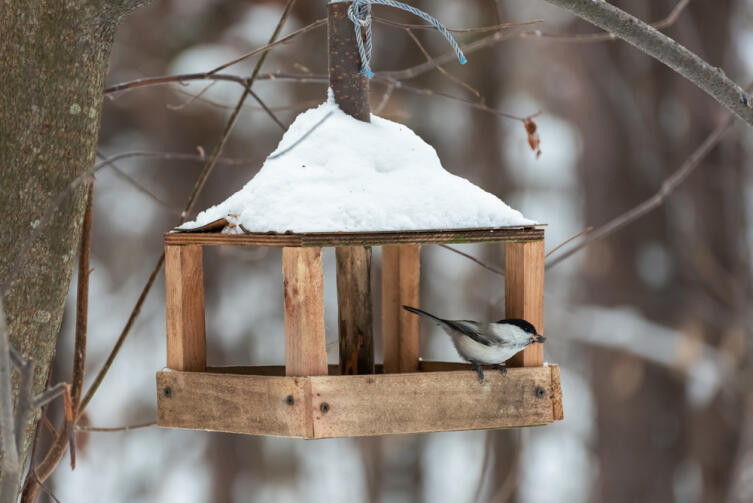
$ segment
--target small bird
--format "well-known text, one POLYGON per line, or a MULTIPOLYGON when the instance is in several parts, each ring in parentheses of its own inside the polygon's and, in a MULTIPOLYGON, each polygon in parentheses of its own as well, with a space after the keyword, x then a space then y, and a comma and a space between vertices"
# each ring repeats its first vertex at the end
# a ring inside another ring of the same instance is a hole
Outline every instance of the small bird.
POLYGON ((537 333, 535 327, 526 320, 514 318, 501 320, 495 323, 481 323, 465 320, 446 320, 419 309, 403 305, 404 309, 412 313, 432 319, 449 334, 459 355, 474 366, 480 382, 484 379, 482 365, 492 365, 506 374, 505 361, 532 343, 544 343, 545 337, 537 333))

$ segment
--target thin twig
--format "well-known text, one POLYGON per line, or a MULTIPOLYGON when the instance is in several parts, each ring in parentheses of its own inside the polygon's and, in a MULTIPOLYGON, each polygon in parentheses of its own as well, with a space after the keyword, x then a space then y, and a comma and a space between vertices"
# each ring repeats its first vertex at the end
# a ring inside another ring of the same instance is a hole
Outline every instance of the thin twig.
POLYGON ((40 481, 38 476, 35 470, 31 468, 30 473, 34 478, 36 482, 45 494, 49 497, 56 503, 61 503, 60 501, 42 481, 40 481))
POLYGON ((651 26, 606 1, 576 0, 546 0, 619 37, 667 66, 687 79, 716 100, 749 125, 753 125, 753 112, 751 100, 747 92, 726 76, 722 70, 709 64, 697 55, 651 26))
POLYGON ((494 273, 504 277, 504 272, 489 265, 472 256, 454 248, 444 244, 440 244, 439 246, 446 249, 451 251, 468 259, 474 262, 484 268, 494 273))
MULTIPOLYGON (((436 69, 449 80, 454 83, 459 85, 475 95, 478 99, 483 101, 479 91, 457 77, 446 71, 441 65, 437 65, 436 69)), ((431 56, 417 37, 410 28, 405 28, 406 32, 425 57, 427 62, 431 62, 432 58, 431 56)))
MULTIPOLYGON (((475 33, 494 32, 542 23, 542 19, 527 21, 502 23, 495 25, 472 28, 449 28, 445 27, 449 32, 460 33, 475 33)), ((399 28, 418 29, 427 29, 436 30, 436 26, 429 24, 413 24, 403 23, 376 16, 372 16, 373 20, 382 24, 399 28)))
POLYGON ((308 130, 302 135, 291 145, 285 149, 278 153, 273 154, 268 156, 267 159, 275 159, 280 157, 292 150, 297 146, 303 141, 329 118, 335 111, 330 111, 324 116, 308 130))
POLYGON ((150 427, 156 425, 156 421, 150 421, 150 422, 128 425, 117 427, 103 427, 81 426, 77 426, 76 429, 77 432, 113 432, 130 431, 132 430, 150 427))
POLYGON ((578 238, 587 234, 593 230, 593 226, 589 226, 572 236, 567 239, 558 245, 556 246, 545 255, 545 258, 547 258, 553 254, 558 250, 569 243, 578 238))
MULTIPOLYGON (((224 149, 226 143, 237 121, 240 112, 246 99, 250 95, 250 90, 269 52, 265 51, 257 63, 250 78, 245 85, 244 91, 235 109, 228 120, 219 142, 199 176, 189 197, 187 203, 179 221, 179 225, 185 222, 192 211, 207 180, 217 163, 224 149)), ((79 418, 98 389, 124 342, 141 310, 142 305, 163 265, 165 256, 163 252, 160 256, 145 285, 132 311, 126 324, 109 355, 105 363, 99 372, 85 395, 77 412, 79 418)), ((295 0, 288 0, 279 21, 270 39, 270 44, 275 42, 287 18, 295 0)))

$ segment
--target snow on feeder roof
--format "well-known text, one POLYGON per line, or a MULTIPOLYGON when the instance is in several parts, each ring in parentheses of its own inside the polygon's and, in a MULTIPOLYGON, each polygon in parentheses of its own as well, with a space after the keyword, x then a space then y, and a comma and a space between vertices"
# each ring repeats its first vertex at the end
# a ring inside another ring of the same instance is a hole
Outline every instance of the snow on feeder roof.
POLYGON ((425 142, 407 126, 372 115, 370 123, 360 121, 344 113, 335 103, 331 91, 328 101, 299 115, 282 138, 276 150, 267 158, 258 174, 241 189, 223 202, 200 213, 194 221, 183 224, 178 230, 190 231, 226 218, 230 224, 224 232, 359 232, 370 231, 477 228, 532 225, 536 224, 498 198, 461 177, 451 174, 443 168, 434 148, 425 142))

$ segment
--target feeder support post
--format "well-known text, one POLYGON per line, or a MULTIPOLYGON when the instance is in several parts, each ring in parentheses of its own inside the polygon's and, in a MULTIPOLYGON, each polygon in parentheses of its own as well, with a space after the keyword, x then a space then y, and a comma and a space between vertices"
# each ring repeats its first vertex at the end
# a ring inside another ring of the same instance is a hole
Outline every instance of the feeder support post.
POLYGON ((172 246, 167 244, 165 251, 167 355, 167 367, 173 370, 190 371, 204 371, 206 364, 205 316, 203 276, 203 247, 198 245, 172 246))
MULTIPOLYGON (((371 290, 371 247, 350 246, 336 248, 337 291, 338 295, 339 361, 341 374, 369 374, 374 372, 373 313, 371 290)), ((349 2, 328 3, 328 42, 329 82, 337 105, 347 114, 361 121, 370 122, 370 110, 368 96, 368 79, 360 72, 361 62, 357 46, 354 26, 348 15, 349 2)))
MULTIPOLYGON (((532 323, 540 334, 544 334, 543 321, 544 274, 545 247, 543 239, 538 241, 520 242, 510 242, 505 244, 505 302, 506 318, 522 318, 532 323)), ((531 344, 508 361, 508 365, 512 367, 538 367, 543 366, 543 344, 531 344)))
POLYGON ((361 62, 356 40, 354 26, 348 15, 349 2, 342 1, 328 4, 328 53, 329 85, 333 92, 336 103, 345 113, 365 122, 370 122, 369 91, 369 81, 361 72, 361 62))

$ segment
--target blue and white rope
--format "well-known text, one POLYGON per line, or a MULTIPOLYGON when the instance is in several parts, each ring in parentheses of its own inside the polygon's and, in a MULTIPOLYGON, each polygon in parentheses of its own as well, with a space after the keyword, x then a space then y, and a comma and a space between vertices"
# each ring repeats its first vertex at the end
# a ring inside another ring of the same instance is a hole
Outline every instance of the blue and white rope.
POLYGON ((413 14, 431 24, 444 36, 455 52, 460 63, 465 64, 467 60, 458 44, 445 27, 434 17, 418 9, 404 3, 393 0, 353 0, 348 10, 348 16, 354 24, 356 39, 362 64, 361 73, 371 79, 374 75, 370 67, 370 62, 373 50, 371 24, 371 4, 380 4, 400 9, 413 14), (362 27, 365 32, 365 43, 361 34, 362 27))

